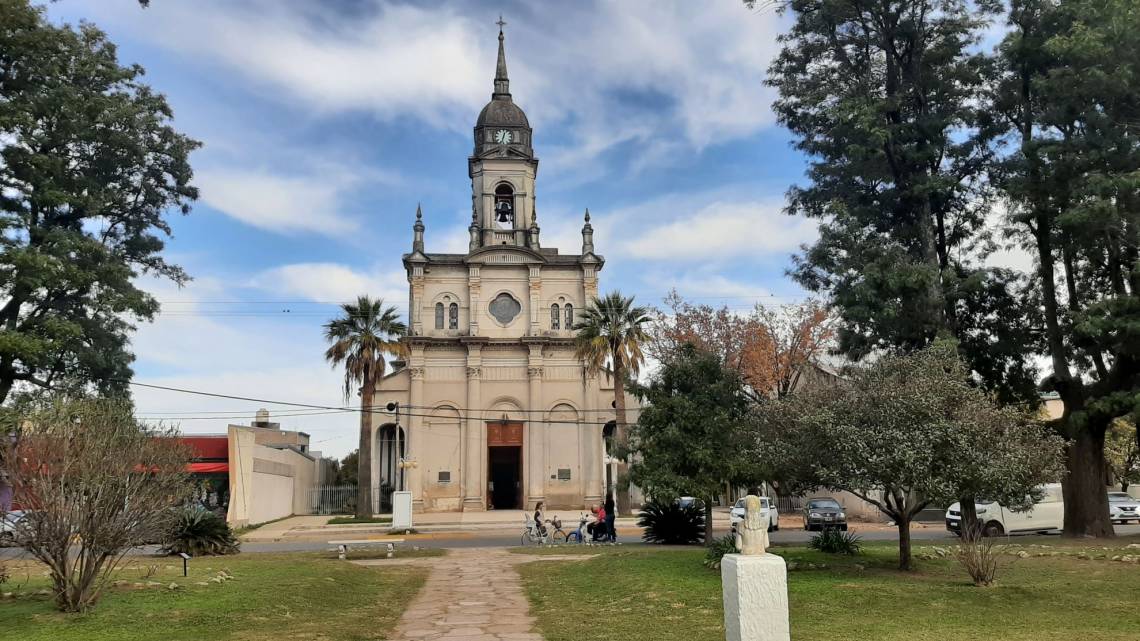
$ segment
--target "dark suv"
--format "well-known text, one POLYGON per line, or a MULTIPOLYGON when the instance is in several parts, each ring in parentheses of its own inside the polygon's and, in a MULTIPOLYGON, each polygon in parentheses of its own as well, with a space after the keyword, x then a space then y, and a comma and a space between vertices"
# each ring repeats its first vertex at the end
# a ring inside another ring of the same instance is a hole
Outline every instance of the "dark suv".
POLYGON ((833 498, 824 497, 808 499, 803 508, 804 528, 809 531, 833 528, 843 530, 848 529, 844 508, 833 498))

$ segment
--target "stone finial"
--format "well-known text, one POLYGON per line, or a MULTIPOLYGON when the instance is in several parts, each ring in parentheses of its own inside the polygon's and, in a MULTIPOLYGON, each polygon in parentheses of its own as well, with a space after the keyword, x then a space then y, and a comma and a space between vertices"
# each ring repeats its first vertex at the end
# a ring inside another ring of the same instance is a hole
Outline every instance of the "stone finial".
POLYGON ((751 556, 765 554, 769 542, 767 533, 768 525, 766 515, 763 511, 759 497, 753 495, 749 495, 744 498, 745 515, 743 520, 737 524, 735 539, 736 546, 742 555, 751 556))
POLYGON ((416 221, 413 227, 414 232, 413 247, 413 252, 424 253, 424 231, 425 227, 422 220, 422 210, 420 204, 417 202, 416 221))
POLYGON ((593 229, 590 223, 590 214, 588 208, 585 211, 584 221, 585 220, 582 230, 583 243, 582 248, 582 254, 584 255, 594 253, 593 233, 593 229))

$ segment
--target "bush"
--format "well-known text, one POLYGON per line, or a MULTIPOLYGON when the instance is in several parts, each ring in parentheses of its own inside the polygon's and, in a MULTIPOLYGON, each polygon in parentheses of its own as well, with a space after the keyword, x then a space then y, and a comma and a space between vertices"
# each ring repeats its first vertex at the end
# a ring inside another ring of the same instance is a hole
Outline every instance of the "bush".
POLYGON ((861 538, 853 533, 836 529, 825 529, 819 534, 812 537, 809 543, 810 547, 825 553, 855 555, 859 553, 861 548, 861 538))
POLYGON ((185 508, 178 518, 174 527, 164 544, 163 551, 168 554, 186 553, 192 556, 221 555, 238 553, 240 545, 233 532, 223 518, 201 507, 185 508))
POLYGON ((728 534, 716 540, 707 548, 703 564, 710 569, 719 569, 721 565, 721 561, 724 555, 737 552, 734 535, 728 534))
POLYGON ((650 501, 643 508, 638 517, 638 524, 643 530, 643 540, 650 543, 671 544, 695 544, 703 539, 705 520, 703 510, 695 505, 681 506, 673 502, 664 502, 650 501))
POLYGON ((956 548, 954 554, 959 563, 965 568, 976 586, 983 587, 992 585, 999 567, 999 560, 1004 549, 1004 545, 998 545, 995 538, 986 536, 979 530, 964 529, 959 544, 956 548))

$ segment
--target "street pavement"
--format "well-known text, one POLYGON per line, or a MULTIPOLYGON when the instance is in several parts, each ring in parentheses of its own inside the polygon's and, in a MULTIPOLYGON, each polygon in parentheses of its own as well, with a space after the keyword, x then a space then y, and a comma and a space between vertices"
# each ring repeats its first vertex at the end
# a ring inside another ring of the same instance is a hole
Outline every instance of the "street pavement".
MULTIPOLYGON (((520 531, 503 529, 491 531, 467 531, 439 532, 405 536, 406 545, 433 548, 511 547, 520 545, 520 531)), ((328 544, 327 538, 284 539, 273 541, 246 541, 242 543, 242 553, 264 553, 328 551, 335 547, 328 544)), ((792 545, 806 543, 813 534, 799 529, 784 528, 769 535, 773 545, 792 545)), ((937 526, 912 529, 912 541, 951 541, 954 537, 937 526)), ((897 531, 880 527, 875 529, 857 532, 865 541, 897 541, 897 531)), ((1140 525, 1129 524, 1115 527, 1117 535, 1140 535, 1140 525)), ((17 548, 0 548, 0 559, 24 556, 25 552, 17 548)), ((632 532, 628 535, 619 536, 619 543, 640 544, 640 538, 632 532)), ((135 554, 156 554, 157 546, 147 546, 136 550, 135 554)), ((727 534, 729 530, 717 528, 714 532, 716 536, 727 534)))

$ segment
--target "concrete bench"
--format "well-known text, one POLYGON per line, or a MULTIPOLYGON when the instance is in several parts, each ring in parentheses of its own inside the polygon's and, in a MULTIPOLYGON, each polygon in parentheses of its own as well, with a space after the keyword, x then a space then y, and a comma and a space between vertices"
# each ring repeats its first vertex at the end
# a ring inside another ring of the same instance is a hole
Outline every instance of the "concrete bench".
POLYGON ((392 558, 394 554, 396 544, 404 543, 404 539, 393 539, 379 540, 365 539, 363 540, 349 540, 329 541, 328 544, 337 546, 338 558, 344 560, 349 547, 366 547, 376 545, 382 545, 386 546, 387 552, 387 558, 392 558))

